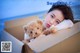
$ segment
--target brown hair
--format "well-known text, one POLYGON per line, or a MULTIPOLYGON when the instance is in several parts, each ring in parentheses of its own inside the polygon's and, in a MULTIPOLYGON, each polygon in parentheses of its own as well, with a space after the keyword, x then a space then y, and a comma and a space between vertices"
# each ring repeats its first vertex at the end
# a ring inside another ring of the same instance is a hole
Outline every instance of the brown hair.
POLYGON ((63 15, 64 15, 64 19, 70 19, 73 23, 74 21, 74 20, 71 8, 69 7, 71 6, 67 6, 67 4, 63 2, 58 2, 54 3, 48 12, 48 13, 54 10, 54 9, 58 9, 58 10, 62 11, 63 15))

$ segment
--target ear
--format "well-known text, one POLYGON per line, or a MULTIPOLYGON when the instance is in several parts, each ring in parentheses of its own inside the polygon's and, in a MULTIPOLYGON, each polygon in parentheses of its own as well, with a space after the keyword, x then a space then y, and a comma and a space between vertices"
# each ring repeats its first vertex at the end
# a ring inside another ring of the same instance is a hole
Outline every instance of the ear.
POLYGON ((27 26, 23 26, 24 31, 26 32, 27 30, 27 26))
POLYGON ((42 25, 43 24, 41 20, 37 20, 38 23, 42 25))

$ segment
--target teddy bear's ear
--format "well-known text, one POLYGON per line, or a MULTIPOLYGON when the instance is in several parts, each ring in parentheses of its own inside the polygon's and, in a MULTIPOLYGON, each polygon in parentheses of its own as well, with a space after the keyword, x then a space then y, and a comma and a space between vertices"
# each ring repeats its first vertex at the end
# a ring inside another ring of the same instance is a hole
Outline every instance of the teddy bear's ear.
POLYGON ((42 25, 43 24, 41 20, 37 20, 38 23, 42 25))
POLYGON ((24 31, 27 31, 27 26, 23 26, 24 31))

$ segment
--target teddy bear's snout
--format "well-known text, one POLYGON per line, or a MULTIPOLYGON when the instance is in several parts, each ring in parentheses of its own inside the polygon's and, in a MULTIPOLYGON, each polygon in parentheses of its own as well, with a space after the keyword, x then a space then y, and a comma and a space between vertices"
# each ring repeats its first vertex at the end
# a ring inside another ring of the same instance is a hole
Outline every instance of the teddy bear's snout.
POLYGON ((34 38, 39 36, 41 34, 39 33, 41 32, 38 31, 34 32, 33 36, 34 38))
POLYGON ((39 33, 36 32, 35 34, 37 35, 39 33))

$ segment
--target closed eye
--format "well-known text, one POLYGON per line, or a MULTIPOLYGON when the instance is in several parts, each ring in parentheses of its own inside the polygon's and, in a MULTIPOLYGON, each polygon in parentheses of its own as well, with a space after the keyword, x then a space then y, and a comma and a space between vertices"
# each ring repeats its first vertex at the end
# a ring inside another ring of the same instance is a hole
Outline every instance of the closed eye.
POLYGON ((57 22, 56 20, 57 24, 59 24, 58 20, 57 22))
POLYGON ((56 21, 58 25, 61 21, 57 19, 56 21))
POLYGON ((52 12, 51 17, 52 18, 56 17, 55 16, 52 12))
POLYGON ((51 18, 54 18, 53 14, 52 16, 51 14, 51 18))

